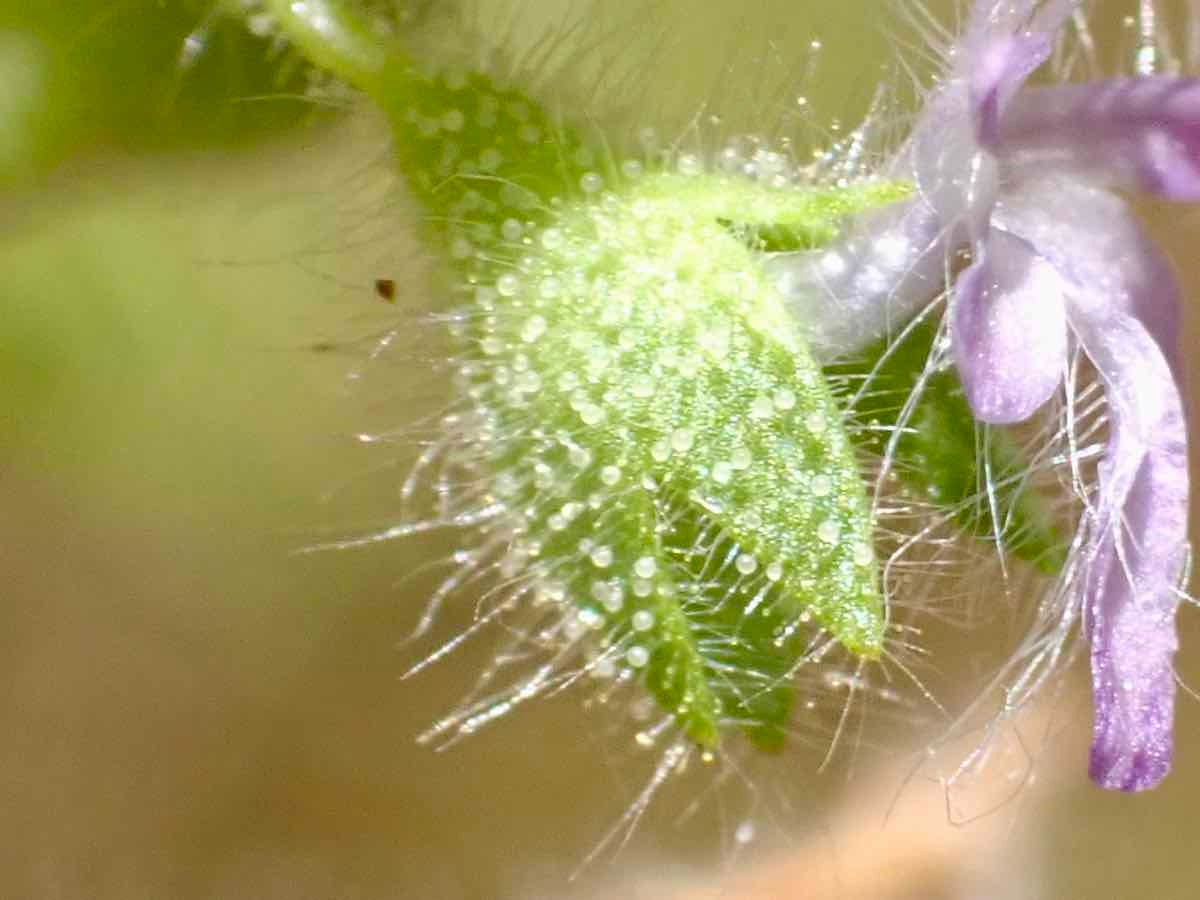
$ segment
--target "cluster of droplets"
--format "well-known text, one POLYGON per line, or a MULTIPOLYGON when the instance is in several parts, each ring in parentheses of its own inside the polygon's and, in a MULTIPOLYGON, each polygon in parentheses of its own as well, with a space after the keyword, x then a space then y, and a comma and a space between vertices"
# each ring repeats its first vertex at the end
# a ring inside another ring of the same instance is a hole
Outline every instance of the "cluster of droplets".
MULTIPOLYGON (((857 511, 853 477, 845 477, 847 446, 817 370, 784 357, 796 347, 778 353, 776 371, 769 371, 770 344, 791 332, 764 283, 733 266, 738 261, 713 251, 723 243, 739 257, 745 250, 716 222, 695 221, 686 204, 632 189, 628 198, 611 195, 565 216, 571 225, 547 229, 537 238, 543 252, 517 262, 518 274, 507 271, 476 291, 483 378, 500 416, 520 410, 541 428, 556 425, 558 442, 567 448, 567 489, 555 488, 555 465, 542 460, 536 447, 523 461, 544 475, 531 479, 539 492, 571 494, 593 464, 604 476, 597 488, 611 493, 625 472, 640 473, 652 491, 672 490, 737 533, 755 535, 773 524, 777 534, 748 541, 771 546, 787 533, 814 532, 820 544, 837 545, 852 531, 842 518, 857 511), (762 474, 774 459, 780 465, 777 479, 762 474)), ((798 585, 810 592, 817 578, 814 553, 806 558, 797 535, 792 555, 800 572, 798 585)), ((578 516, 583 505, 568 503, 548 520, 552 528, 578 516)), ((874 561, 867 541, 861 538, 853 556, 867 567, 874 561)), ((843 561, 843 579, 854 582, 853 559, 843 561)), ((752 553, 739 559, 738 570, 757 567, 752 553)))
MULTIPOLYGON (((805 173, 789 157, 754 138, 737 138, 708 156, 663 150, 649 131, 636 136, 637 151, 622 159, 598 151, 518 93, 498 89, 483 75, 452 69, 431 77, 412 73, 396 98, 397 154, 415 192, 434 211, 430 226, 449 251, 462 301, 451 326, 462 348, 457 383, 466 408, 457 416, 455 464, 462 472, 459 500, 490 511, 483 542, 496 548, 496 571, 519 601, 546 615, 545 646, 598 679, 639 682, 690 741, 713 749, 732 725, 765 746, 780 746, 787 731, 797 671, 840 646, 861 657, 879 655, 885 624, 864 485, 839 407, 753 254, 768 240, 815 245, 833 234, 846 210, 869 201, 868 190, 820 195, 795 190, 805 173), (762 224, 781 222, 783 233, 767 233, 762 224)), ((487 711, 455 720, 472 731, 487 711)))

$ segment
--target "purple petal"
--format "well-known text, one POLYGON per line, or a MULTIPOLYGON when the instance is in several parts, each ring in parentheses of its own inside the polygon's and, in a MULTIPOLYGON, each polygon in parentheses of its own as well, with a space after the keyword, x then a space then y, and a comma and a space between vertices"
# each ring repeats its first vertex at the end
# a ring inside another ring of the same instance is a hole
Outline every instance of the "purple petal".
POLYGON ((1026 89, 1012 99, 998 127, 1003 162, 1011 169, 1044 175, 1055 171, 1125 189, 1136 190, 1175 200, 1200 201, 1200 79, 1147 77, 1134 79, 1116 79, 1084 84, 1026 89))
POLYGON ((963 229, 962 237, 973 243, 983 239, 998 189, 998 167, 994 157, 981 149, 977 141, 964 86, 958 84, 957 89, 951 87, 930 103, 914 131, 902 163, 894 174, 900 178, 913 179, 922 202, 934 211, 944 226, 963 229))
POLYGON ((979 0, 973 6, 963 37, 951 58, 954 64, 941 88, 926 106, 892 172, 901 178, 913 178, 922 197, 947 226, 962 227, 973 244, 982 240, 987 230, 988 218, 1000 185, 994 151, 999 145, 1004 112, 1028 79, 1050 56, 1054 36, 1073 10, 1073 0, 1051 0, 1039 7, 1033 0, 979 0))
POLYGON ((904 326, 943 286, 948 236, 943 233, 939 218, 926 202, 918 199, 896 204, 861 218, 846 238, 817 252, 778 254, 768 258, 765 264, 796 322, 804 328, 812 351, 825 362, 858 350, 904 326))
POLYGON ((1131 315, 1144 325, 1162 350, 1178 380, 1182 380, 1178 344, 1181 315, 1181 301, 1173 270, 1167 258, 1141 227, 1122 198, 1102 188, 1080 180, 1050 175, 1024 184, 1006 194, 996 208, 993 222, 998 228, 1024 238, 1071 285, 1103 285, 1085 296, 1073 297, 1073 302, 1105 307, 1131 315))
POLYGON ((991 148, 999 142, 1001 114, 1030 75, 1045 62, 1051 53, 1052 45, 1049 35, 1036 33, 1023 33, 1000 36, 981 42, 981 46, 973 52, 968 80, 968 97, 977 140, 981 145, 991 148))
POLYGON ((984 250, 957 280, 952 329, 957 366, 970 406, 978 419, 993 424, 1015 423, 1026 419, 1051 397, 1060 382, 1067 354, 1067 331, 1062 282, 1051 265, 1037 256, 1024 240, 994 229, 988 236, 984 250))
POLYGON ((1108 399, 1110 435, 1097 490, 1081 528, 1084 548, 1074 573, 1091 645, 1095 709, 1091 775, 1103 787, 1139 791, 1158 784, 1170 768, 1173 726, 1176 583, 1187 547, 1188 475, 1178 349, 1179 296, 1170 267, 1108 187, 1131 188, 1174 199, 1200 200, 1200 81, 1156 78, 1032 89, 1022 87, 1078 4, 1070 0, 976 0, 947 83, 927 106, 894 170, 913 175, 922 201, 942 223, 944 248, 953 249, 967 240, 981 250, 957 283, 953 331, 960 372, 975 414, 988 421, 1015 421, 1029 414, 1053 391, 1065 361, 1066 321, 1097 368, 1108 399))
POLYGON ((1065 24, 1079 4, 1080 0, 1044 0, 1040 3, 1036 0, 975 0, 963 32, 963 44, 971 47, 979 41, 1000 33, 1016 34, 1020 32, 1044 33, 1052 38, 1065 24))
POLYGON ((1072 316, 1086 351, 1104 378, 1109 405, 1110 440, 1100 477, 1100 495, 1094 511, 1085 598, 1091 653, 1095 713, 1090 776, 1103 787, 1134 792, 1158 785, 1171 766, 1175 679, 1172 659, 1177 648, 1175 614, 1179 601, 1177 582, 1186 552, 1188 500, 1187 443, 1181 397, 1168 364, 1156 342, 1134 318, 1119 313, 1100 317, 1072 316))
POLYGON ((1000 120, 1004 110, 1029 77, 1050 57, 1055 37, 1071 16, 1076 6, 1076 0, 1048 0, 1040 6, 1032 0, 976 0, 961 42, 962 51, 956 69, 967 82, 970 114, 978 143, 990 148, 997 142, 1000 120))
POLYGON ((1100 474, 1099 490, 1086 519, 1087 539, 1080 574, 1091 649, 1095 711, 1091 775, 1101 786, 1123 790, 1141 790, 1159 783, 1170 767, 1175 686, 1172 660, 1177 644, 1174 617, 1179 601, 1176 584, 1186 552, 1189 489, 1185 421, 1175 368, 1179 293, 1170 270, 1119 199, 1096 187, 1071 181, 1048 179, 1026 185, 996 208, 995 221, 1027 240, 1058 272, 1067 288, 1068 319, 1105 386, 1110 423, 1109 441, 1100 474))

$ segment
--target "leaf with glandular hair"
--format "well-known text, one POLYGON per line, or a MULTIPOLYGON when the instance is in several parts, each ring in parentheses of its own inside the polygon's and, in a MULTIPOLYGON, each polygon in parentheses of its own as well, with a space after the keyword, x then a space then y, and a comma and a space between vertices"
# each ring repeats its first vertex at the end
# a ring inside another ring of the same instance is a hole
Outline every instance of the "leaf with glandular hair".
POLYGON ((543 592, 580 612, 600 651, 643 673, 647 689, 695 742, 712 748, 731 722, 762 746, 781 746, 792 706, 791 672, 832 638, 862 657, 880 654, 885 622, 864 487, 839 407, 755 257, 742 222, 781 221, 818 239, 848 210, 895 197, 896 187, 875 184, 810 192, 767 188, 737 176, 656 173, 652 162, 600 165, 590 146, 561 128, 519 92, 497 90, 482 76, 451 71, 428 79, 409 70, 393 94, 398 159, 472 296, 464 335, 472 399, 490 459, 487 476, 543 592))
POLYGON ((618 649, 635 669, 649 663, 650 688, 700 743, 715 743, 719 723, 727 718, 756 733, 783 730, 788 709, 786 675, 825 630, 858 656, 878 656, 885 625, 863 482, 832 393, 750 251, 700 205, 676 199, 670 184, 648 176, 644 184, 601 202, 567 205, 522 264, 479 286, 477 381, 497 452, 498 490, 542 560, 553 560, 562 593, 592 614, 605 644, 618 649))
MULTIPOLYGON (((427 213, 427 237, 445 256, 458 298, 460 415, 453 426, 468 473, 464 495, 487 511, 489 541, 506 546, 501 572, 515 595, 559 611, 559 625, 538 632, 588 646, 592 666, 636 678, 694 743, 714 749, 730 730, 742 730, 759 747, 780 748, 789 727, 796 671, 837 644, 861 659, 880 657, 887 625, 867 489, 844 410, 761 263, 762 252, 819 247, 834 239, 847 217, 903 197, 908 186, 871 180, 816 187, 797 177, 761 180, 727 172, 687 153, 649 153, 622 158, 493 75, 457 68, 423 68, 409 58, 379 49, 351 53, 363 32, 344 16, 331 17, 344 39, 321 58, 350 58, 346 71, 378 100, 391 120, 396 164, 427 213)), ((919 441, 902 441, 901 463, 927 458, 928 478, 957 503, 976 454, 956 458, 969 417, 951 390, 937 383, 918 410, 934 433, 919 441)), ((881 377, 900 383, 919 369, 909 351, 890 358, 881 377)), ((887 415, 867 402, 855 415, 887 415)), ((976 520, 960 512, 958 522, 973 529, 976 520)))

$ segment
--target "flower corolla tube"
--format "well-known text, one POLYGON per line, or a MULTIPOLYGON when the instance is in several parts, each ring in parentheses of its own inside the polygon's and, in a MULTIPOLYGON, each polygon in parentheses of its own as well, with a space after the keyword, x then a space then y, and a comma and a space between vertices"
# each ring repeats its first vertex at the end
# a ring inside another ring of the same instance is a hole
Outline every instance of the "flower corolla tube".
POLYGON ((960 255, 971 262, 952 277, 948 313, 954 361, 974 415, 983 424, 1012 424, 1027 420, 1058 392, 1076 348, 1088 357, 1105 392, 1110 428, 1097 486, 1080 521, 1072 581, 1091 655, 1094 722, 1089 774, 1102 787, 1135 792, 1158 785, 1171 766, 1179 580, 1186 564, 1189 479, 1179 340, 1180 292, 1166 258, 1134 218, 1122 194, 1138 194, 1173 201, 1200 202, 1200 79, 1145 75, 1034 87, 1026 82, 1047 62, 1076 9, 1076 3, 979 0, 949 58, 949 72, 929 99, 903 149, 892 162, 893 174, 918 186, 912 198, 860 220, 843 241, 816 254, 780 256, 771 263, 799 321, 810 322, 812 342, 827 359, 850 353, 895 330, 939 292, 960 255))

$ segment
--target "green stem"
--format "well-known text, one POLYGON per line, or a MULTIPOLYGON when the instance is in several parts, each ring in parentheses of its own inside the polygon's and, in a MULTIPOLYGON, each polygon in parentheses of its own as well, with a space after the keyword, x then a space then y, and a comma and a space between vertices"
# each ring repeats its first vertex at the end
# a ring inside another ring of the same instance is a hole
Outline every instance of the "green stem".
POLYGON ((266 0, 267 7, 285 36, 316 65, 327 70, 340 79, 369 94, 378 95, 383 70, 389 54, 387 43, 358 16, 337 0, 266 0))

